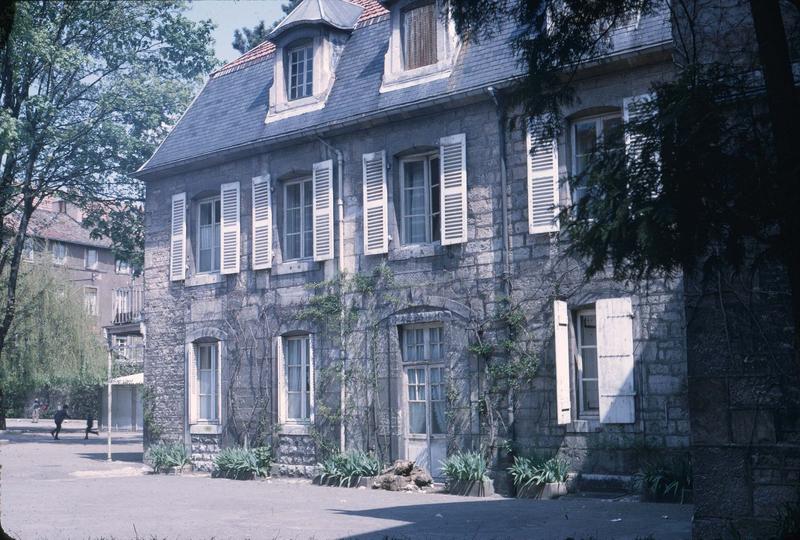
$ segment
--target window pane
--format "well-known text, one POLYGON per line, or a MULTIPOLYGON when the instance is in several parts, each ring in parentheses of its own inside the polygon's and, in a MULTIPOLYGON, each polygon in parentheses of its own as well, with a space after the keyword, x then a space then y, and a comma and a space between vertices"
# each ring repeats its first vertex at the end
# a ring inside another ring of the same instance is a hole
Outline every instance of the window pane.
POLYGON ((583 122, 576 124, 575 129, 575 137, 576 169, 574 172, 575 175, 580 175, 585 171, 592 154, 595 150, 597 141, 596 127, 596 122, 592 119, 591 121, 583 122))
POLYGON ((300 393, 290 393, 288 396, 288 417, 292 419, 301 419, 301 405, 302 397, 300 393))
POLYGON ((426 406, 424 402, 415 402, 409 404, 409 427, 411 433, 419 434, 423 434, 427 432, 426 425, 427 427, 426 416, 426 406))
POLYGON ((580 315, 581 323, 581 346, 593 346, 597 344, 596 335, 596 330, 595 315, 580 315))
POLYGON ((212 366, 211 365, 211 360, 210 347, 206 346, 201 346, 197 348, 198 360, 198 370, 210 370, 212 366))
POLYGON ((431 434, 441 434, 446 433, 445 402, 444 401, 432 401, 431 406, 431 434))
POLYGON ((214 388, 214 382, 213 371, 209 369, 204 369, 200 371, 200 393, 203 395, 208 395, 213 394, 214 388))
POLYGON ((200 225, 208 225, 212 224, 212 207, 211 203, 200 203, 200 225))
POLYGON ((603 138, 604 142, 608 147, 615 148, 624 148, 624 140, 622 126, 622 121, 621 117, 603 118, 603 138))
POLYGON ((592 347, 593 348, 582 348, 581 355, 583 361, 582 370, 583 379, 596 379, 598 375, 597 349, 592 347))
POLYGON ((584 410, 599 410, 599 400, 598 383, 595 379, 594 381, 583 381, 583 400, 584 410))

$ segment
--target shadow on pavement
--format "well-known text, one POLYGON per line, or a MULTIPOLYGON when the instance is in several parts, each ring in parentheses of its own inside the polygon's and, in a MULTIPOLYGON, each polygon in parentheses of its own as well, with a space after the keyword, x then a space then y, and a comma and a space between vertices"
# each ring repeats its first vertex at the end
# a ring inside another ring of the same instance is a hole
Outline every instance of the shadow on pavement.
MULTIPOLYGON (((143 452, 112 452, 113 461, 118 461, 136 463, 143 463, 143 452)), ((106 461, 107 457, 107 452, 98 452, 96 453, 79 453, 77 455, 83 458, 101 461, 106 461)))

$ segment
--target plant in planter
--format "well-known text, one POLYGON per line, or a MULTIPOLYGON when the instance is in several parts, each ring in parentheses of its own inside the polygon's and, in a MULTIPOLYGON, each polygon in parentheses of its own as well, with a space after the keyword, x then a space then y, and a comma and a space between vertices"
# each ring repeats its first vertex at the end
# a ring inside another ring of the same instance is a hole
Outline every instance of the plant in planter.
POLYGON ((182 472, 183 468, 191 463, 190 457, 185 447, 182 443, 168 443, 160 442, 151 446, 145 455, 145 461, 149 463, 155 473, 167 473, 171 472, 178 473, 182 472))
POLYGON ((646 461, 634 477, 634 488, 642 494, 643 500, 673 502, 691 502, 692 490, 692 472, 691 463, 688 456, 666 460, 658 458, 646 461))
POLYGON ((259 476, 267 476, 269 473, 269 468, 271 464, 271 449, 268 447, 262 447, 253 449, 234 447, 222 449, 214 459, 214 476, 219 477, 235 479, 252 479, 259 476))
POLYGON ((318 484, 332 483, 336 485, 349 487, 359 485, 362 478, 370 478, 379 475, 381 470, 380 461, 375 457, 365 452, 357 450, 353 450, 343 453, 335 453, 320 464, 321 474, 316 478, 318 484))
POLYGON ((452 454, 441 463, 442 472, 447 479, 449 493, 470 496, 485 496, 493 494, 493 487, 487 473, 487 462, 481 453, 476 451, 452 454))
POLYGON ((546 460, 534 457, 525 457, 517 456, 509 470, 513 478, 517 493, 517 497, 524 498, 534 498, 551 499, 566 494, 566 479, 570 465, 566 460, 555 457, 546 460))

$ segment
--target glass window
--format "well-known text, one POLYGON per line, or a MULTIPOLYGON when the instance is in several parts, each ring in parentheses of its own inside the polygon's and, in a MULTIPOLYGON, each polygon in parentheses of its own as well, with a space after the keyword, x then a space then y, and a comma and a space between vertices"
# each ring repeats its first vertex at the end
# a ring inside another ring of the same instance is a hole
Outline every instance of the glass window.
POLYGON ((435 362, 444 360, 443 329, 441 325, 407 325, 403 327, 403 359, 405 363, 416 362, 435 362))
POLYGON ((574 123, 573 132, 573 176, 575 177, 573 189, 573 204, 577 204, 586 194, 587 189, 585 181, 582 177, 586 172, 593 156, 600 144, 604 144, 613 149, 624 149, 624 143, 622 129, 622 117, 616 112, 615 114, 578 121, 574 123))
POLYGON ((24 259, 30 261, 34 260, 36 249, 35 244, 35 240, 27 236, 24 241, 23 251, 23 255, 24 259))
POLYGON ((219 417, 217 393, 219 369, 218 360, 218 343, 201 343, 196 345, 197 378, 198 420, 203 421, 217 421, 219 417))
POLYGON ((115 262, 115 272, 118 274, 130 274, 130 267, 127 261, 117 259, 115 262))
POLYGON ((125 336, 114 336, 114 348, 117 354, 118 359, 127 360, 129 356, 128 347, 128 338, 125 336))
POLYGON ((293 48, 288 51, 287 59, 288 63, 288 92, 289 100, 293 100, 306 97, 313 95, 313 43, 307 43, 293 48))
POLYGON ((430 375, 430 391, 431 413, 431 434, 441 434, 446 433, 445 404, 445 392, 444 367, 429 367, 430 375))
POLYGON ((313 248, 313 181, 309 179, 285 184, 284 193, 284 260, 293 260, 311 257, 313 248))
POLYGON ((407 371, 408 383, 409 426, 410 433, 419 434, 427 434, 426 383, 426 371, 423 367, 419 369, 410 369, 407 371))
POLYGON ((200 201, 198 205, 197 253, 197 273, 203 273, 220 271, 221 217, 221 207, 219 198, 200 201))
POLYGON ((65 244, 60 242, 52 242, 52 250, 53 262, 56 264, 64 264, 66 259, 67 250, 65 244))
POLYGON ((578 330, 577 335, 579 360, 578 365, 580 411, 585 414, 595 415, 599 413, 598 365, 597 352, 596 318, 594 310, 580 311, 577 316, 578 322, 578 330))
POLYGON ((440 163, 438 155, 406 159, 402 163, 402 193, 401 198, 402 220, 402 244, 412 244, 432 242, 440 240, 440 201, 441 197, 440 188, 440 163))
POLYGON ((85 267, 88 269, 96 269, 98 265, 98 253, 96 249, 86 249, 85 267))
POLYGON ((402 32, 404 63, 405 69, 409 70, 437 63, 437 23, 435 1, 404 10, 402 14, 402 32))
POLYGON ((88 314, 92 316, 97 316, 97 288, 91 287, 84 287, 84 295, 85 307, 88 314))
POLYGON ((309 421, 311 417, 312 375, 311 371, 312 367, 310 355, 310 339, 308 335, 285 338, 285 355, 286 381, 287 419, 294 421, 309 421))

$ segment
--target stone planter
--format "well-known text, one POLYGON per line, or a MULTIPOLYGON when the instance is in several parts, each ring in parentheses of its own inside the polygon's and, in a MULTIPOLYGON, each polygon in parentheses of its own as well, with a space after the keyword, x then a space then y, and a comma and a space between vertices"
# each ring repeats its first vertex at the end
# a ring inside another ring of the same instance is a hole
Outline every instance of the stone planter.
POLYGON ((493 483, 491 479, 481 481, 456 481, 448 482, 448 493, 456 495, 478 497, 484 497, 494 495, 493 483))
POLYGON ((177 476, 181 475, 185 472, 191 472, 192 468, 191 464, 181 466, 173 466, 161 471, 157 471, 153 470, 151 474, 157 474, 172 475, 177 476))
POLYGON ((553 482, 555 483, 537 484, 532 484, 516 489, 516 498, 525 498, 547 500, 557 498, 567 494, 567 485, 563 482, 553 482))
POLYGON ((327 477, 323 479, 321 475, 317 475, 312 480, 313 484, 318 485, 335 487, 356 488, 362 487, 367 488, 371 488, 377 477, 371 476, 354 477, 349 483, 346 481, 340 484, 340 479, 335 477, 327 477))

